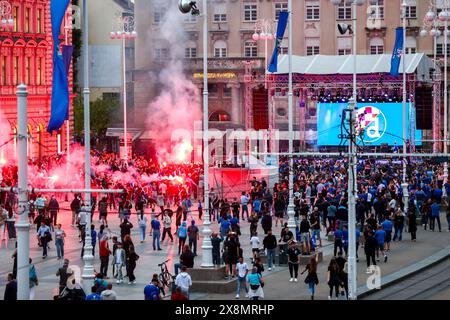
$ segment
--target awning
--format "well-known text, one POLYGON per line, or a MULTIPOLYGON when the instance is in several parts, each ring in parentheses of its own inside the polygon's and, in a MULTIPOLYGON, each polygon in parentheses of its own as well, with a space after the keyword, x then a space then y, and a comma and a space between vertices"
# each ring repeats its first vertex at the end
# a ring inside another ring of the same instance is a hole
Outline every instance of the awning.
MULTIPOLYGON (((124 133, 124 129, 122 128, 108 128, 106 134, 106 136, 112 137, 116 137, 123 138, 124 133)), ((143 133, 142 129, 134 128, 128 128, 127 131, 128 135, 131 135, 132 139, 132 141, 134 141, 139 138, 142 134, 143 133)))
MULTIPOLYGON (((320 75, 353 74, 353 55, 330 56, 326 55, 317 55, 313 56, 292 56, 292 71, 297 74, 314 75, 320 75)), ((392 54, 382 54, 380 55, 357 55, 357 74, 390 73, 392 54)), ((431 81, 430 74, 430 70, 434 67, 433 62, 425 53, 418 53, 414 54, 406 54, 406 74, 417 73, 419 81, 431 81)), ((278 71, 274 74, 285 74, 289 73, 289 55, 281 55, 278 64, 278 71)), ((399 73, 403 73, 403 61, 400 65, 399 73)))

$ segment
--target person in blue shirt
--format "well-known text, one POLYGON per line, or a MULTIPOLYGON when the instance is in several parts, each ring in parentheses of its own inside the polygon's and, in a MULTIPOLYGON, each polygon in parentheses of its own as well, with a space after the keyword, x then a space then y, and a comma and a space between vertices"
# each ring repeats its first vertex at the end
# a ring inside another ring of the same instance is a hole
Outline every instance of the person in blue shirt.
POLYGON ((387 256, 384 249, 385 247, 386 232, 384 230, 382 226, 379 226, 377 230, 374 235, 374 236, 378 243, 378 247, 376 251, 377 261, 380 261, 379 256, 380 250, 384 257, 384 262, 387 262, 387 256))
POLYGON ((392 237, 393 224, 389 217, 382 222, 381 226, 385 232, 386 233, 385 242, 385 250, 388 251, 390 250, 390 244, 392 237))
POLYGON ((440 212, 440 207, 441 207, 437 199, 436 199, 434 203, 431 206, 431 213, 430 230, 434 231, 435 227, 435 221, 437 220, 439 231, 440 233, 441 231, 440 212))
POLYGON ((97 285, 96 287, 95 285, 91 287, 91 294, 90 294, 86 296, 85 300, 102 300, 101 296, 100 295, 96 293, 97 289, 97 285))
POLYGON ((435 190, 434 188, 433 194, 433 197, 436 201, 437 203, 441 203, 442 199, 443 192, 442 191, 438 186, 435 190))
POLYGON ((231 224, 227 218, 221 218, 219 219, 220 227, 220 233, 222 238, 225 238, 230 230, 231 224))
POLYGON ((342 233, 342 242, 345 254, 348 255, 348 249, 349 239, 348 226, 346 225, 344 225, 342 233))
POLYGON ((335 236, 334 245, 334 257, 336 257, 337 249, 338 248, 339 248, 339 252, 342 253, 343 247, 342 239, 343 237, 343 233, 340 229, 336 229, 334 232, 334 238, 335 236))
POLYGON ((157 250, 160 251, 162 250, 160 246, 161 228, 161 224, 159 220, 154 216, 151 222, 151 226, 153 241, 153 250, 157 250))
POLYGON ((254 213, 255 212, 256 212, 258 216, 259 217, 261 209, 261 200, 258 198, 256 198, 253 202, 252 208, 254 213))
POLYGON ((144 288, 144 296, 145 300, 156 301, 161 299, 159 286, 158 288, 158 280, 154 278, 153 278, 150 284, 146 285, 144 288))
POLYGON ((188 236, 187 227, 186 221, 183 221, 177 232, 177 233, 179 240, 178 251, 178 255, 182 254, 181 253, 181 248, 183 248, 185 244, 187 236, 188 236))

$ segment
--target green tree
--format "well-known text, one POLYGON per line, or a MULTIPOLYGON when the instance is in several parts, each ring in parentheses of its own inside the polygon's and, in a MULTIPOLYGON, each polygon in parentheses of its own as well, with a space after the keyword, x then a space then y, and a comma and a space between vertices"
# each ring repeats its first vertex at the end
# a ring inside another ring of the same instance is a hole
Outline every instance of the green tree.
MULTIPOLYGON (((111 120, 111 114, 118 109, 119 105, 117 100, 111 99, 106 99, 104 100, 99 98, 95 101, 90 103, 90 121, 91 133, 97 136, 105 135, 107 129, 110 124, 111 120)), ((79 95, 74 102, 74 130, 77 135, 81 135, 84 130, 84 111, 82 99, 79 95)))

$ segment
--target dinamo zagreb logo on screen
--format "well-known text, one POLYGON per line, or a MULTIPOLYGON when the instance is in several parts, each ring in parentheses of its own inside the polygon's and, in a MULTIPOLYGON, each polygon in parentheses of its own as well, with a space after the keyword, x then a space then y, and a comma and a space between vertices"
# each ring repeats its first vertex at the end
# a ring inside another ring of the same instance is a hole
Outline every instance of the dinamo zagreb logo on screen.
POLYGON ((357 121, 356 128, 359 140, 362 140, 363 143, 368 144, 375 143, 383 137, 386 132, 387 126, 387 120, 385 116, 381 111, 381 110, 373 106, 366 106, 358 109, 357 112, 357 121))

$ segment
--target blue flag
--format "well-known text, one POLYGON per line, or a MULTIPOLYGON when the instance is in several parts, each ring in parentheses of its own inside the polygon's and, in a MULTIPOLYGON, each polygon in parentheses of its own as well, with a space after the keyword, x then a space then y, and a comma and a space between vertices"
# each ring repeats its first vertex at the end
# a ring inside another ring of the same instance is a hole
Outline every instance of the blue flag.
POLYGON ((62 53, 59 47, 59 36, 62 22, 67 8, 69 4, 70 0, 51 0, 50 6, 52 29, 52 35, 54 48, 53 53, 53 75, 52 88, 51 111, 51 115, 47 130, 51 134, 52 132, 60 129, 67 117, 69 104, 69 97, 68 78, 64 62, 62 53))
POLYGON ((403 34, 403 27, 402 29, 401 27, 396 29, 396 39, 392 57, 391 62, 391 68, 390 72, 391 76, 396 77, 400 76, 399 75, 399 69, 403 52, 404 39, 403 34))
POLYGON ((275 42, 275 47, 268 67, 268 71, 271 72, 277 72, 278 60, 278 56, 280 48, 281 43, 284 37, 284 35, 286 28, 289 16, 289 14, 287 11, 284 11, 280 12, 278 21, 277 32, 275 42))

